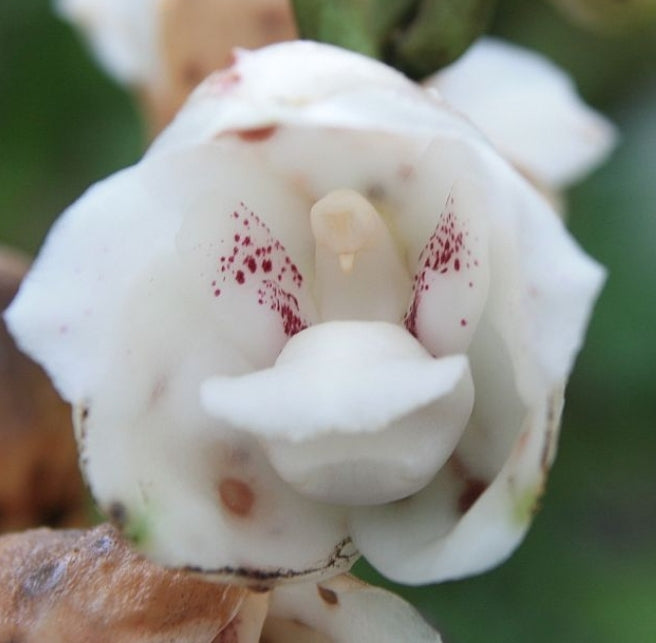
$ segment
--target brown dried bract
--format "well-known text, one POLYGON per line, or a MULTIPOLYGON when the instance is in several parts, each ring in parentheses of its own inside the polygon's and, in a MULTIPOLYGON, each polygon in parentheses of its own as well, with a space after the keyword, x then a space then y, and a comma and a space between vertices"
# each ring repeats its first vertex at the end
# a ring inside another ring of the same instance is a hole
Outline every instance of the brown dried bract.
MULTIPOLYGON (((77 455, 71 420, 71 408, 60 399, 42 369, 18 350, 0 317, 0 473, 0 531, 30 527, 45 524, 56 526, 82 525, 84 518, 85 492, 77 464, 77 455)), ((29 265, 27 258, 17 252, 0 248, 0 311, 4 311, 14 297, 21 280, 29 265)))
POLYGON ((146 88, 145 102, 153 132, 157 132, 168 123, 194 87, 213 71, 232 65, 232 51, 234 47, 253 49, 277 42, 295 39, 297 34, 290 0, 173 0, 163 0, 160 4, 162 56, 165 76, 157 87, 146 88))
POLYGON ((56 531, 41 529, 0 537, 0 641, 88 643, 157 643, 167 641, 212 641, 233 622, 248 592, 243 588, 206 582, 184 572, 164 569, 134 553, 111 526, 103 525, 87 531, 75 530, 56 531))

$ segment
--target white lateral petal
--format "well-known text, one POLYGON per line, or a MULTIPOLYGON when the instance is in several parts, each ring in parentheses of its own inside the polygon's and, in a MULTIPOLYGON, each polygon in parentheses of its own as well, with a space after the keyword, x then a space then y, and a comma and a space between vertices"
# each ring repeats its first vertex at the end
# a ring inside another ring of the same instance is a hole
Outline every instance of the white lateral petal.
POLYGON ((366 584, 352 577, 342 575, 316 585, 304 584, 276 588, 272 594, 269 613, 263 632, 264 638, 272 643, 321 643, 329 641, 333 643, 397 643, 440 643, 441 639, 438 633, 425 622, 414 608, 393 593, 366 584))
POLYGON ((408 208, 393 223, 403 236, 411 257, 418 257, 439 220, 430 196, 431 177, 440 172, 456 186, 461 179, 468 190, 467 197, 473 207, 465 209, 485 218, 482 226, 473 220, 481 240, 485 239, 489 280, 486 300, 479 323, 489 324, 508 348, 513 363, 514 379, 524 401, 529 404, 533 395, 538 399, 566 378, 581 344, 590 313, 604 278, 604 270, 580 249, 544 199, 488 146, 476 140, 440 140, 426 150, 416 169, 416 176, 407 189, 408 208), (414 225, 404 224, 403 217, 410 217, 414 225))
POLYGON ((427 86, 436 88, 447 101, 466 115, 480 128, 510 161, 544 185, 554 188, 564 187, 580 179, 605 158, 613 147, 616 139, 615 129, 610 122, 581 101, 570 78, 545 58, 532 51, 491 38, 484 38, 472 46, 461 58, 426 81, 427 86))
POLYGON ((516 385, 524 402, 529 405, 535 400, 541 404, 545 395, 567 378, 582 342, 592 308, 604 280, 604 269, 580 249, 544 200, 524 181, 507 167, 489 164, 490 202, 489 214, 491 219, 489 245, 490 283, 488 298, 483 317, 498 334, 501 340, 508 348, 514 367, 516 385))
POLYGON ((435 230, 419 256, 417 272, 414 277, 412 299, 404 320, 406 326, 432 354, 438 356, 466 352, 475 332, 487 298, 489 279, 489 268, 487 258, 487 231, 484 222, 484 208, 488 205, 477 200, 477 186, 468 181, 460 181, 452 189, 435 230))
POLYGON ((202 396, 205 407, 213 417, 258 436, 264 440, 272 463, 282 478, 303 494, 322 501, 349 505, 388 502, 415 492, 428 482, 453 451, 469 417, 473 400, 473 390, 466 359, 461 356, 434 360, 402 327, 379 322, 330 322, 311 327, 290 340, 273 369, 236 377, 212 378, 203 385, 202 396))

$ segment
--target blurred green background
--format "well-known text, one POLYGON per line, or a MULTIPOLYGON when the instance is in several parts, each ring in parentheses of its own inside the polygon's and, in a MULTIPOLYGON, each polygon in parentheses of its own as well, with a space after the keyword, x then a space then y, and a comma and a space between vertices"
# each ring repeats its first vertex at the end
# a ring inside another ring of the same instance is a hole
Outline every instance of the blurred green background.
MULTIPOLYGON (((537 0, 501 0, 493 31, 545 53, 572 74, 586 99, 617 122, 623 139, 615 155, 600 171, 570 192, 570 227, 583 246, 609 268, 609 277, 569 389, 560 451, 541 510, 525 542, 512 559, 491 573, 473 579, 418 589, 399 588, 440 628, 447 642, 652 643, 656 640, 656 293, 656 26, 644 26, 625 34, 606 37, 587 32, 565 21, 548 3, 537 0)), ((47 0, 2 0, 0 7, 0 242, 35 253, 53 219, 92 182, 140 158, 145 132, 131 98, 98 69, 75 33, 53 16, 47 0)), ((381 582, 364 564, 358 571, 381 582)))

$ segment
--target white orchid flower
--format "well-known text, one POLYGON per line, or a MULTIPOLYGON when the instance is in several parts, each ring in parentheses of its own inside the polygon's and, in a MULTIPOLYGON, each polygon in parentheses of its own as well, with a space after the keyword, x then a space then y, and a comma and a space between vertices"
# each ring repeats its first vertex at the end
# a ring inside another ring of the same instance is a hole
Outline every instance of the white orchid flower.
POLYGON ((552 191, 560 190, 579 180, 608 155, 616 140, 615 128, 603 117, 582 102, 571 79, 547 59, 535 52, 490 37, 479 40, 454 63, 427 79, 424 85, 439 91, 446 101, 467 116, 497 147, 500 153, 540 186, 552 191))
POLYGON ((75 405, 82 465, 97 503, 147 555, 168 566, 189 567, 260 586, 310 577, 326 578, 347 569, 361 551, 384 575, 404 583, 436 582, 486 570, 508 556, 526 532, 554 455, 564 388, 604 272, 578 248, 546 201, 495 150, 473 126, 441 100, 381 63, 330 46, 296 41, 240 54, 231 69, 209 76, 140 163, 94 186, 60 218, 8 313, 7 322, 23 348, 44 365, 64 397, 75 405))

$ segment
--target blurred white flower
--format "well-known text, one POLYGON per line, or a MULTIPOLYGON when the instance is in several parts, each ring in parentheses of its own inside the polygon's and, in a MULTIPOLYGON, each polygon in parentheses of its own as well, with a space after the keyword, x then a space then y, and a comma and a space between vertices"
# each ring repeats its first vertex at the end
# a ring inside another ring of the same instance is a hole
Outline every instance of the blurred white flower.
POLYGON ((551 62, 535 52, 489 37, 478 41, 456 62, 427 79, 424 85, 438 90, 449 103, 468 117, 496 146, 499 151, 529 178, 542 187, 552 191, 564 188, 579 180, 608 155, 615 143, 615 130, 607 120, 582 102, 571 79, 551 62))
POLYGON ((119 82, 138 90, 153 131, 157 131, 169 122, 193 88, 211 72, 230 65, 233 47, 255 48, 296 37, 296 25, 289 0, 53 0, 60 15, 76 25, 88 40, 101 65, 119 82))
POLYGON ((75 405, 82 464, 96 502, 147 554, 166 565, 191 567, 262 586, 313 576, 328 577, 348 568, 360 551, 385 575, 405 583, 433 582, 483 571, 509 555, 526 532, 554 455, 564 388, 604 272, 577 247, 547 203, 464 118, 434 95, 382 64, 330 46, 296 42, 240 54, 231 69, 209 76, 140 163, 95 186, 61 217, 6 318, 23 348, 45 365, 63 396, 75 405))

